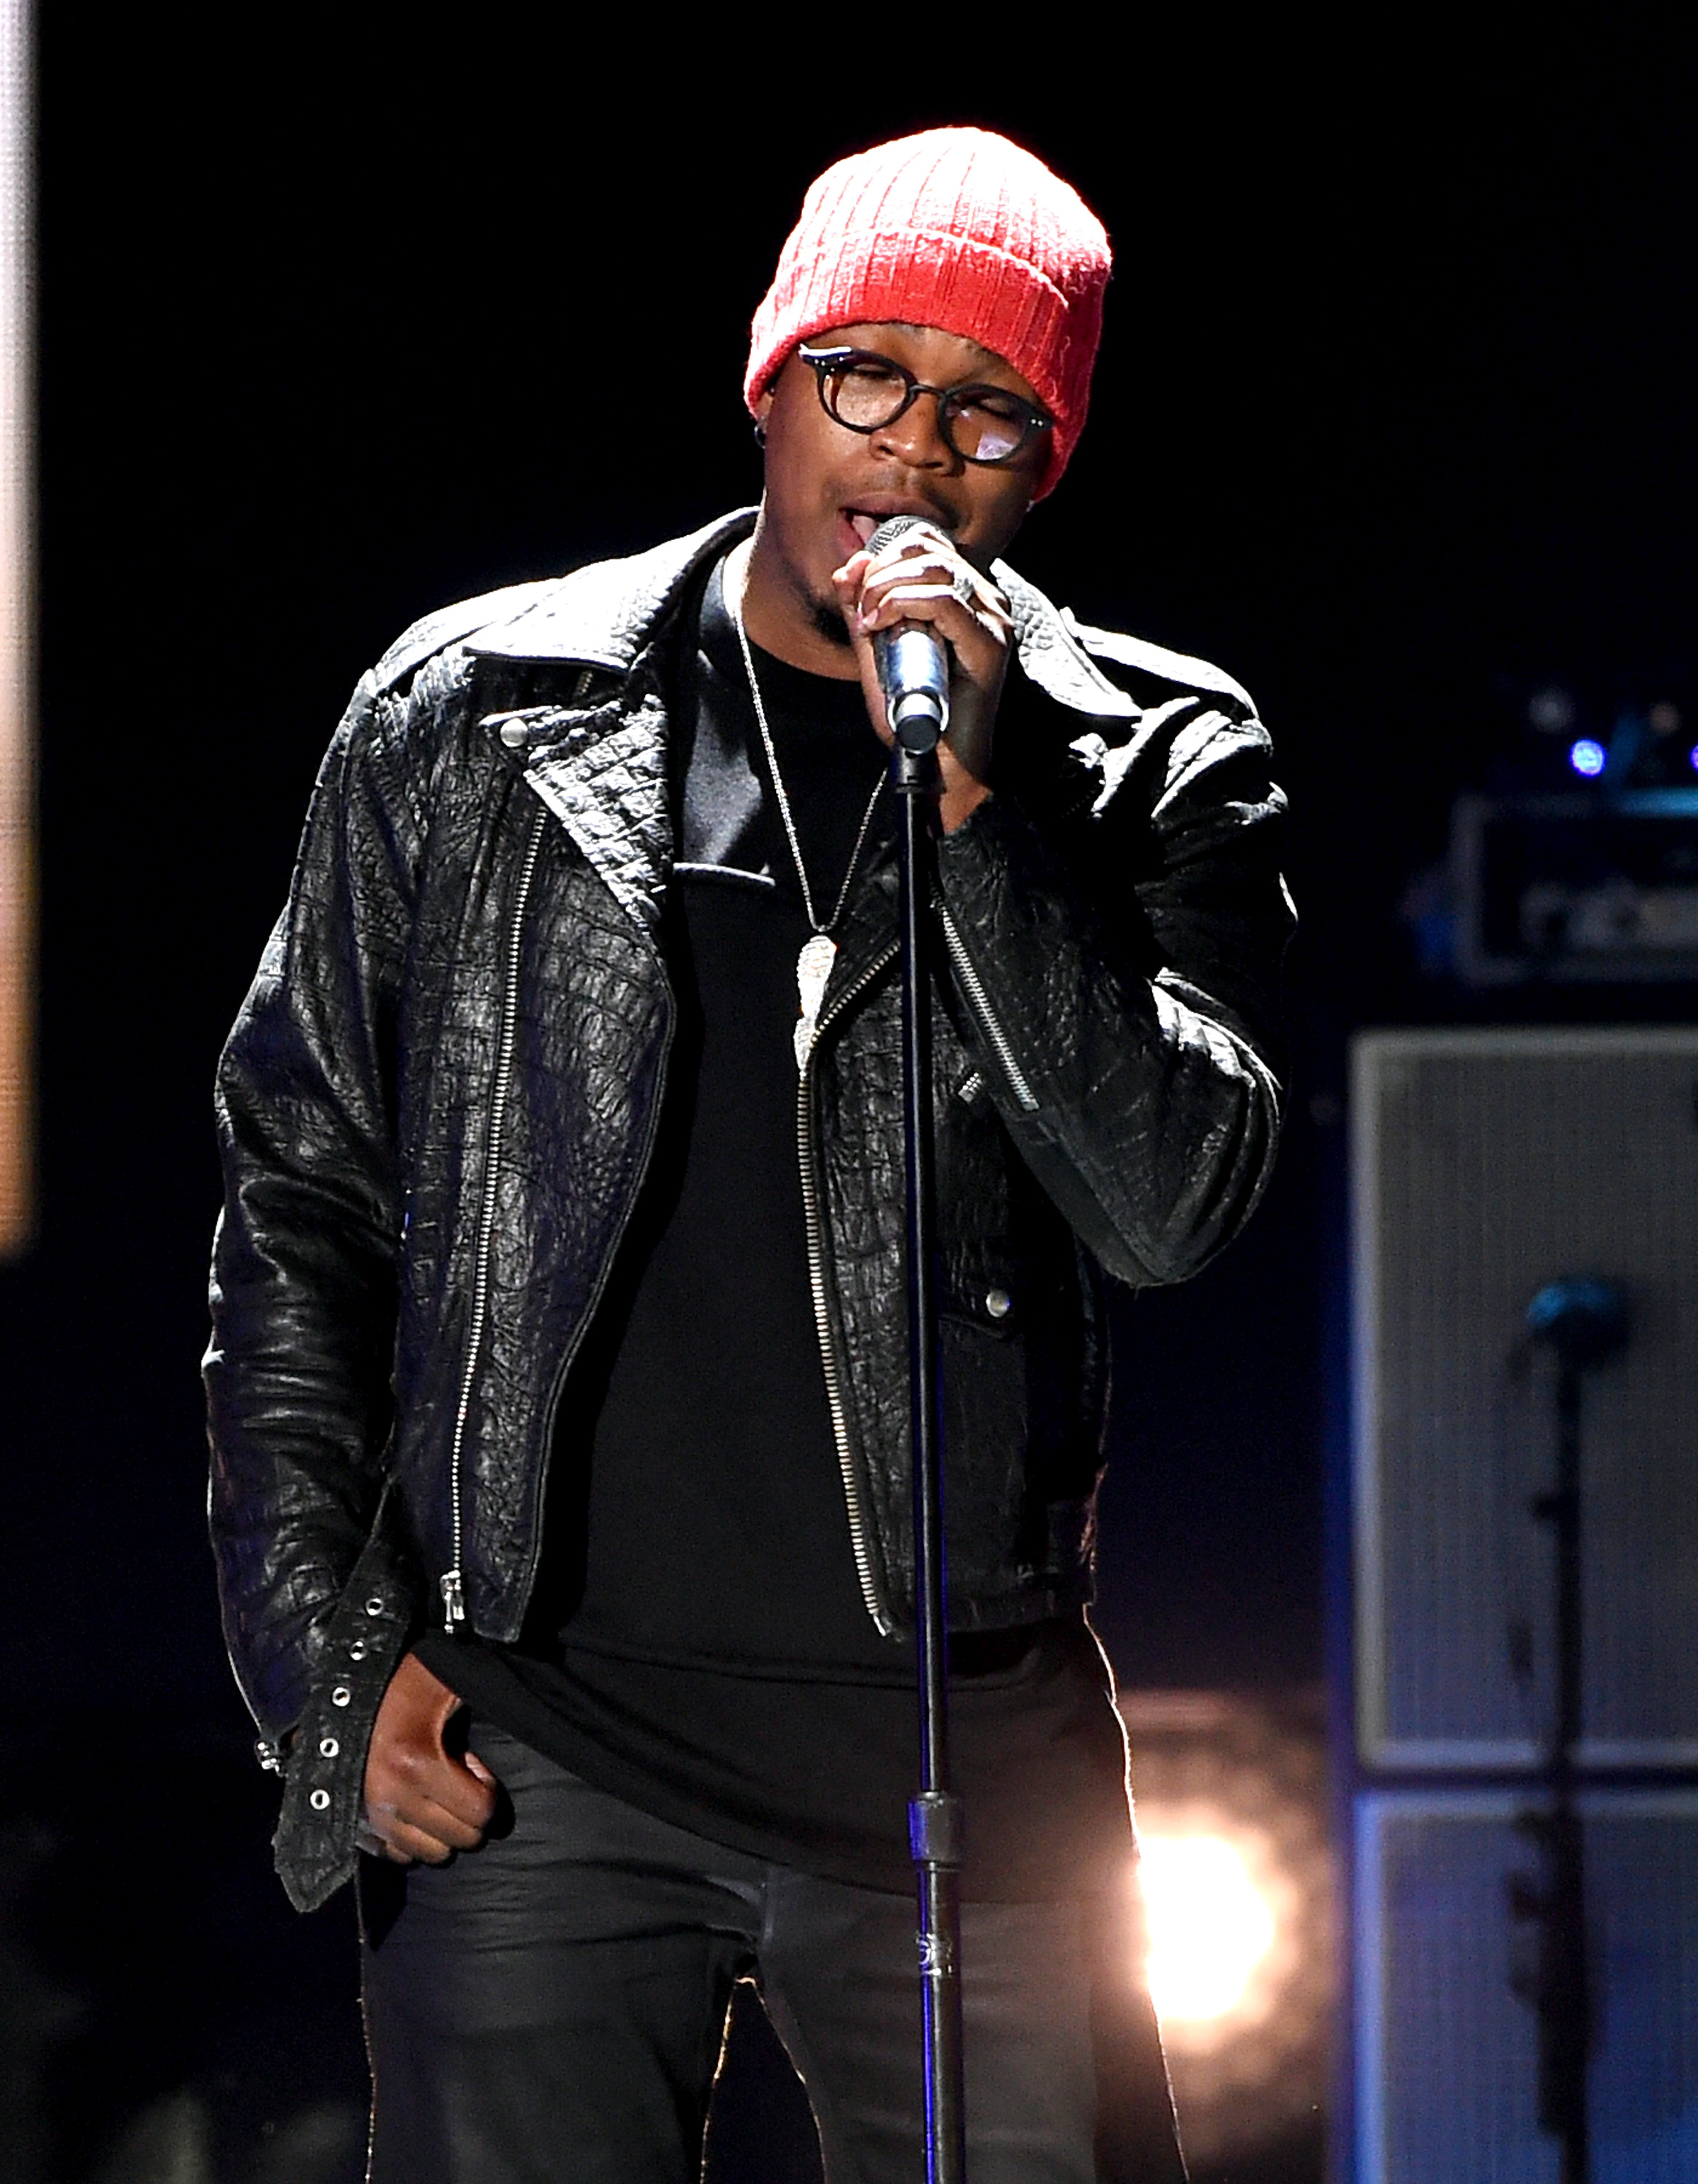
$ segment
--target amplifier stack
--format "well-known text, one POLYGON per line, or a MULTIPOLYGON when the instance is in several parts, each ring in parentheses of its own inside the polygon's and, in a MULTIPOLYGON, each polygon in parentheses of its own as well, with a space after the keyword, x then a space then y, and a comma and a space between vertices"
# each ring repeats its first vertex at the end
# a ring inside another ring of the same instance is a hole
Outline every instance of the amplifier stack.
POLYGON ((1698 2177, 1698 1029, 1372 1032, 1355 1043, 1351 1095, 1354 1610, 1353 2114, 1340 2166, 1358 2184, 1681 2184, 1698 2177))

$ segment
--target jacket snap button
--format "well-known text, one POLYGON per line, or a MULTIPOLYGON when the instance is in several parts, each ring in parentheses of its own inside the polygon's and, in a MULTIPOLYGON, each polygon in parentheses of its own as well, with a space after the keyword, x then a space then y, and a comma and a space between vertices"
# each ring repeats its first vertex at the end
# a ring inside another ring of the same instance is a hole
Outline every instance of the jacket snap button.
POLYGON ((331 1802, 330 1793, 322 1788, 310 1792, 309 1802, 313 1809, 321 1812, 327 1809, 331 1802))
POLYGON ((365 1658, 368 1650, 364 1641, 356 1639, 350 1646, 348 1649, 350 1658, 357 1662, 365 1658))
POLYGON ((986 1310, 992 1318, 999 1319, 1006 1317, 1011 1309, 1012 1299, 1005 1290, 999 1287, 988 1290, 984 1300, 986 1310))
POLYGON ((505 746, 510 749, 517 749, 522 746, 526 738, 526 732, 523 724, 516 721, 509 721, 502 726, 499 731, 500 738, 505 746))
POLYGON ((332 1759, 338 1756, 340 1748, 338 1740, 332 1736, 326 1736, 320 1740, 319 1749, 320 1756, 327 1759, 332 1759))
POLYGON ((383 1612, 384 1603, 381 1596, 374 1596, 367 1599, 365 1605, 366 1615, 375 1618, 381 1616, 383 1612))
POLYGON ((339 1708, 345 1708, 350 1704, 352 1694, 348 1687, 345 1685, 338 1685, 331 1692, 331 1703, 339 1708))

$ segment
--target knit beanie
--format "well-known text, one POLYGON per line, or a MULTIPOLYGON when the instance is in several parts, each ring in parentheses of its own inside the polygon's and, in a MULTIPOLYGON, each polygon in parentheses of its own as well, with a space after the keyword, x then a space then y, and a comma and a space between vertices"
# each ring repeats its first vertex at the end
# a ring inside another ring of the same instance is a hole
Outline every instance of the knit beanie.
POLYGON ((1111 256, 1105 229, 1075 192, 1033 154, 996 134, 966 126, 934 129, 879 145, 834 164, 808 188, 799 222, 784 245, 771 287, 754 316, 743 393, 750 411, 796 343, 825 330, 866 321, 924 325, 977 342, 1023 375, 1055 421, 1038 498, 1054 489, 1083 426, 1111 256))

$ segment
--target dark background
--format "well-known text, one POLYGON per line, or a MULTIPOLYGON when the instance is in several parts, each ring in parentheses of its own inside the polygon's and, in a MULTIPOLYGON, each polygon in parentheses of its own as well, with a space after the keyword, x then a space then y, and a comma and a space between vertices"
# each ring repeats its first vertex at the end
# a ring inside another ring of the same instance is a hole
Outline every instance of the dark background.
MULTIPOLYGON (((671 40, 647 20, 621 44, 492 15, 433 46, 408 20, 275 15, 243 25, 194 5, 171 14, 47 12, 40 109, 42 1126, 38 1240, 0 1279, 7 1548, 1 1714, 30 1834, 15 1853, 36 1980, 69 1997, 42 2114, 64 2176, 132 2104, 305 2019, 236 1993, 293 1951, 301 1996, 325 1976, 263 1870, 267 1794, 230 1767, 247 1731, 220 1656, 204 1535, 197 1365, 216 1183, 209 1100, 212 1062, 279 905, 315 767, 354 677, 414 616, 456 597, 655 541, 758 493, 757 454, 738 395, 748 320, 809 178, 838 153, 936 120, 1003 127, 1065 173, 1105 220, 1118 256, 1091 424, 1064 488, 1033 517, 1013 558, 1080 612, 1222 662, 1258 697, 1293 797, 1292 1125, 1281 1176, 1248 1236, 1197 1282, 1124 1312, 1100 1623, 1127 1683, 1286 1689, 1322 1674, 1322 1484, 1346 1033, 1357 1023, 1467 1011, 1455 989, 1417 975, 1399 901, 1443 844, 1449 801, 1510 750, 1527 690, 1560 679, 1602 719, 1693 684, 1691 73, 1612 36, 1495 50, 1382 20, 1374 46, 1242 42, 1221 16, 1180 42, 1138 23, 1088 48, 1073 20, 787 12, 671 40), (184 1851, 217 1876, 215 1919, 182 1918, 184 1851)), ((314 2007, 346 2016, 334 1978, 314 2007)))

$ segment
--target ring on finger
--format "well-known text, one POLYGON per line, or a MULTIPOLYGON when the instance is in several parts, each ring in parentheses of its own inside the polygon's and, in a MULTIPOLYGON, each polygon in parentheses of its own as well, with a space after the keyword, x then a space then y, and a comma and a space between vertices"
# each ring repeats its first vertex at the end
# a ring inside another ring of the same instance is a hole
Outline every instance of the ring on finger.
POLYGON ((976 608, 977 604, 977 585, 971 573, 964 567, 957 567, 951 580, 950 590, 957 601, 971 610, 976 608))

